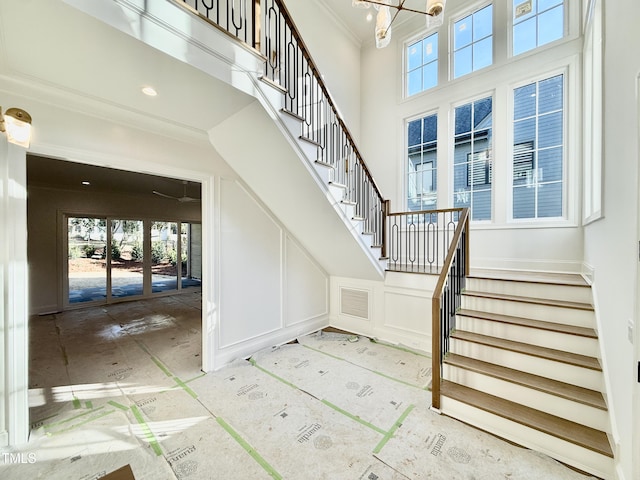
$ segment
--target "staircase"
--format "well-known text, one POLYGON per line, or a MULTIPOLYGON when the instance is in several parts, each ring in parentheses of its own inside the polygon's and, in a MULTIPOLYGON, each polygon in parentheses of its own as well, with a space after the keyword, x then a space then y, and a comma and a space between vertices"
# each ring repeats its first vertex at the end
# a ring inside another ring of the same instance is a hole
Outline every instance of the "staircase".
POLYGON ((613 478, 613 453, 608 436, 609 422, 602 369, 598 359, 599 351, 590 287, 579 275, 502 272, 472 270, 462 295, 461 306, 456 315, 456 326, 450 337, 450 349, 443 362, 440 409, 444 413, 521 445, 547 454, 576 468, 603 478, 613 478))

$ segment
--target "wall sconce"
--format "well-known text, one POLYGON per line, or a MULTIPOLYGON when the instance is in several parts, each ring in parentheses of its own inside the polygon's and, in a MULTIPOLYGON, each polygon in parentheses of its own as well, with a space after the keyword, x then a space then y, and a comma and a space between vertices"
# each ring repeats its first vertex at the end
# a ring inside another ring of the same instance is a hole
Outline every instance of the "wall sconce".
POLYGON ((6 132, 8 142, 10 142, 23 147, 28 148, 30 143, 32 117, 25 111, 18 108, 11 108, 7 109, 3 116, 2 109, 0 106, 0 132, 6 132))

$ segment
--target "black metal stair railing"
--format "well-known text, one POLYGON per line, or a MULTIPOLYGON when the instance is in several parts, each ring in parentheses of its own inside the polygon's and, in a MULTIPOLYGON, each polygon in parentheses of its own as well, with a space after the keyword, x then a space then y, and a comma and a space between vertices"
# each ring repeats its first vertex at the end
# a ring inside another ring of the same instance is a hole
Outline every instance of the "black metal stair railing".
POLYGON ((440 409, 442 372, 444 358, 449 351, 451 335, 456 327, 456 314, 461 305, 461 295, 465 287, 466 279, 469 272, 469 210, 465 207, 460 213, 456 227, 453 233, 446 257, 440 271, 437 283, 432 296, 432 382, 431 387, 433 408, 440 409))
POLYGON ((381 256, 386 257, 385 244, 385 216, 388 206, 361 156, 349 131, 341 118, 324 82, 285 5, 279 0, 174 0, 189 7, 203 18, 259 51, 265 58, 265 78, 282 87, 285 93, 284 110, 301 119, 301 138, 316 146, 316 162, 332 169, 331 183, 344 190, 343 201, 354 205, 354 218, 362 221, 364 234, 373 235, 372 244, 381 248, 381 256))

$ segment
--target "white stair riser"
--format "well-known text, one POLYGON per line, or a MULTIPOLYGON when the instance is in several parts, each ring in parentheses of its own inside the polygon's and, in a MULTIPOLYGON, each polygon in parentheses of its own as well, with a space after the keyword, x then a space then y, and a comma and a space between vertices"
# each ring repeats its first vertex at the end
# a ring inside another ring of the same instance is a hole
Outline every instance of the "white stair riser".
POLYGON ((456 321, 457 329, 494 337, 545 347, 588 356, 597 357, 599 353, 598 339, 545 330, 466 316, 457 316, 456 321))
POLYGON ((450 352, 487 362, 508 367, 514 366, 521 371, 549 378, 570 384, 602 392, 602 372, 551 360, 480 344, 451 338, 450 352))
POLYGON ((567 285, 559 285, 530 282, 512 281, 491 279, 467 278, 466 289, 472 291, 510 295, 521 296, 540 299, 559 300, 591 304, 592 302, 592 296, 590 287, 567 285))
POLYGON ((450 416, 511 441, 546 454, 560 461, 605 479, 614 479, 614 463, 613 459, 558 438, 490 413, 484 411, 447 397, 441 397, 441 411, 450 416))
POLYGON ((497 395, 504 399, 584 425, 603 431, 607 431, 609 422, 607 412, 597 408, 533 389, 507 381, 455 366, 444 364, 444 378, 453 382, 493 395, 497 395))
POLYGON ((593 328, 595 323, 593 311, 529 303, 468 296, 463 294, 462 297, 462 308, 467 309, 513 316, 577 326, 593 328))
POLYGON ((334 185, 330 183, 329 186, 329 190, 331 193, 333 198, 338 202, 342 201, 344 198, 345 190, 343 187, 339 187, 334 185))
MULTIPOLYGON (((313 164, 315 169, 324 183, 328 184, 331 179, 332 173, 332 169, 329 167, 314 162, 313 164)), ((301 142, 304 143, 306 142, 301 142)))
MULTIPOLYGON (((295 138, 299 137, 301 132, 302 121, 301 120, 281 111, 280 113, 280 117, 285 127, 292 135, 295 138)), ((281 93, 279 97, 282 97, 281 93)))

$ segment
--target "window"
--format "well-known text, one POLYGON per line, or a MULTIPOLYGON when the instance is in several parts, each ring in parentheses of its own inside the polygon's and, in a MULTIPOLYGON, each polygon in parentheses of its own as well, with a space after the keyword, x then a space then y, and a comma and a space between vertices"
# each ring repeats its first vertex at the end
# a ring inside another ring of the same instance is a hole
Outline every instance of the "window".
POLYGON ((433 114, 419 119, 408 122, 407 132, 408 158, 407 190, 408 210, 416 211, 436 208, 437 200, 437 115, 433 114))
POLYGON ((491 4, 454 23, 454 79, 472 72, 491 65, 493 61, 492 24, 492 17, 493 11, 491 4))
POLYGON ((517 55, 561 38, 564 34, 564 9, 563 0, 513 0, 513 56, 517 55))
POLYGON ((492 119, 493 107, 492 97, 488 97, 455 108, 454 167, 454 207, 470 207, 472 220, 492 220, 492 179, 493 175, 492 154, 492 119))
POLYGON ((584 101, 583 116, 584 188, 584 197, 583 212, 585 224, 602 217, 602 70, 603 66, 602 51, 602 8, 600 0, 592 0, 585 34, 585 39, 583 57, 583 70, 584 86, 583 95, 584 101))
POLYGON ((406 50, 406 88, 407 96, 411 96, 436 86, 438 79, 438 34, 435 33, 409 45, 406 50))
POLYGON ((528 219, 558 217, 563 216, 563 199, 564 117, 563 113, 564 105, 564 79, 562 74, 548 79, 526 85, 514 90, 513 161, 513 219, 528 219))

